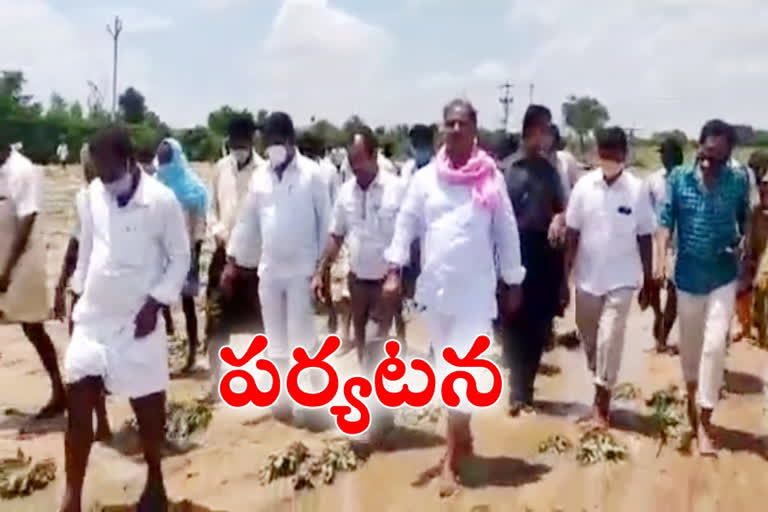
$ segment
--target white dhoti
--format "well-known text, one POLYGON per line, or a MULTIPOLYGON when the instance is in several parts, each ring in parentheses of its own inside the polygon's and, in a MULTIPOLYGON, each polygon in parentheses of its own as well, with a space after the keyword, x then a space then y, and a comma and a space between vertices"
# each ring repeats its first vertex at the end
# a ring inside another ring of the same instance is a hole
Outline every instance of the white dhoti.
POLYGON ((265 333, 269 341, 268 356, 272 359, 290 359, 293 348, 300 346, 311 348, 315 343, 314 315, 311 292, 311 277, 276 278, 267 276, 262 276, 259 281, 259 295, 262 311, 265 333))
MULTIPOLYGON (((451 372, 457 370, 467 371, 475 377, 479 391, 484 392, 490 390, 491 376, 486 370, 470 368, 458 368, 447 363, 443 357, 443 349, 453 347, 460 358, 465 357, 478 336, 485 335, 492 338, 492 320, 484 315, 473 314, 451 315, 428 309, 426 315, 430 343, 434 351, 436 366, 435 370, 438 378, 438 387, 436 392, 440 394, 442 379, 451 372)), ((459 379, 455 383, 454 389, 460 398, 460 405, 454 409, 464 413, 471 413, 474 407, 466 398, 467 385, 464 380, 459 379)))
POLYGON ((132 322, 119 329, 103 329, 104 326, 80 325, 76 324, 64 360, 65 381, 71 384, 88 377, 101 377, 107 390, 111 393, 128 396, 131 400, 167 390, 169 380, 167 341, 163 319, 159 318, 157 328, 146 337, 139 339, 134 338, 134 326, 132 322))

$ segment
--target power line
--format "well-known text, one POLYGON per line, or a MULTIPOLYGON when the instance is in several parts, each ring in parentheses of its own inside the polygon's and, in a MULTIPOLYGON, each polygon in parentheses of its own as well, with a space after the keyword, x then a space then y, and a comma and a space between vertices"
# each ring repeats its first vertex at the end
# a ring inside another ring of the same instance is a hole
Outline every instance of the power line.
POLYGON ((114 28, 111 24, 106 26, 107 31, 113 39, 113 67, 112 100, 112 118, 116 120, 117 92, 117 80, 118 58, 118 40, 123 28, 123 24, 119 17, 116 16, 114 22, 114 28))

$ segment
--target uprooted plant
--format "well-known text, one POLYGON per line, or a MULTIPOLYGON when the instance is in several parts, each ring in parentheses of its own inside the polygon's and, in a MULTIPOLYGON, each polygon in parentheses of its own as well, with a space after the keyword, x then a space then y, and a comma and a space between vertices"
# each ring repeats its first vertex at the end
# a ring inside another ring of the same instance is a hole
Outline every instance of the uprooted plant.
POLYGON ((566 437, 559 435, 552 435, 540 443, 538 449, 539 453, 561 455, 570 452, 573 448, 573 443, 566 437))
POLYGON ((659 438, 658 456, 665 445, 671 440, 678 441, 677 450, 683 452, 688 452, 690 449, 691 431, 687 424, 686 415, 686 404, 685 400, 677 387, 673 385, 665 389, 657 391, 646 401, 646 405, 652 410, 650 418, 655 435, 659 438))
POLYGON ((641 390, 636 386, 630 383, 622 383, 615 387, 612 393, 612 397, 614 400, 631 401, 637 400, 641 395, 641 390))
POLYGON ((561 374, 561 368, 558 366, 546 363, 541 363, 537 371, 538 375, 541 375, 547 377, 553 377, 561 374))
POLYGON ((16 457, 0 459, 0 499, 10 499, 29 495, 36 491, 44 488, 56 478, 56 465, 54 459, 46 459, 33 463, 31 457, 26 457, 22 450, 18 449, 16 457))
MULTIPOLYGON (((212 419, 213 415, 211 406, 205 403, 196 401, 168 401, 166 404, 166 416, 165 427, 166 441, 181 446, 190 441, 193 436, 207 429, 212 419)), ((131 430, 138 431, 138 426, 135 417, 127 420, 125 428, 131 430)))
POLYGON ((576 457, 577 461, 584 466, 592 465, 603 461, 618 462, 626 459, 628 454, 626 447, 618 443, 612 435, 608 431, 596 428, 585 432, 580 439, 576 457))
POLYGON ((259 475, 261 482, 265 485, 282 478, 292 477, 292 483, 295 490, 315 488, 322 484, 329 485, 333 483, 338 472, 355 472, 366 460, 354 450, 351 443, 347 440, 326 441, 324 448, 320 453, 312 453, 307 446, 300 442, 294 442, 282 450, 268 456, 267 462, 261 470, 259 475))

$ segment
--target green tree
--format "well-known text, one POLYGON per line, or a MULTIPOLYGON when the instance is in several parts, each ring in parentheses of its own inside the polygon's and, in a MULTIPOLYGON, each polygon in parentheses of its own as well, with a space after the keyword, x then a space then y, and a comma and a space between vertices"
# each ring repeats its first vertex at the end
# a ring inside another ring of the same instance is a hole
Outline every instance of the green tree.
POLYGON ((562 104, 562 113, 566 124, 579 136, 580 148, 582 155, 585 151, 585 137, 596 130, 602 127, 609 121, 610 117, 607 108, 600 103, 596 98, 585 96, 579 97, 572 95, 562 104))
POLYGON ((255 122, 253 115, 249 110, 245 109, 239 111, 229 106, 223 106, 215 111, 211 112, 208 116, 207 124, 209 129, 217 135, 222 136, 226 136, 230 122, 236 116, 244 115, 251 118, 255 122))
POLYGON ((144 121, 147 112, 146 99, 137 89, 130 87, 119 97, 118 102, 120 109, 122 118, 127 122, 137 124, 144 121))
POLYGON ((686 134, 682 131, 678 129, 674 129, 665 131, 657 132, 652 135, 651 142, 655 144, 659 144, 663 141, 670 138, 676 140, 684 148, 687 144, 688 140, 686 134))
POLYGON ((69 110, 69 116, 71 120, 76 121, 83 121, 83 112, 82 105, 77 101, 76 101, 70 105, 69 110))
POLYGON ((50 118, 67 119, 69 116, 69 108, 66 101, 60 94, 53 92, 50 99, 48 109, 46 115, 50 118))

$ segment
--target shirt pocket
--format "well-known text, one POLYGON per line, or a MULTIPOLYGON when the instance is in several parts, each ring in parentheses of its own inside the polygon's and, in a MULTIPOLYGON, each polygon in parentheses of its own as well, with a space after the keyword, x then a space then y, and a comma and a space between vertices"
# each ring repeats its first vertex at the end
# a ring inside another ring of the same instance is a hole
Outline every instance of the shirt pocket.
POLYGON ((152 250, 152 241, 154 237, 155 223, 151 223, 149 212, 146 208, 141 208, 126 213, 111 226, 110 240, 112 247, 112 255, 115 262, 122 266, 134 268, 142 265, 151 257, 148 253, 152 250))

